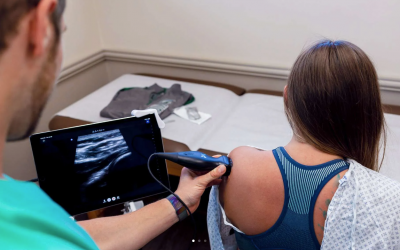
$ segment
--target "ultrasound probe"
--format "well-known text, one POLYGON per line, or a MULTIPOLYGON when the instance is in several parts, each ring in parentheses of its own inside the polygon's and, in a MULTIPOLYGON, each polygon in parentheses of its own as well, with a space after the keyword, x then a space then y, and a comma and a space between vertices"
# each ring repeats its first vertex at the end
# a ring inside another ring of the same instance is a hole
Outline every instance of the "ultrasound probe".
POLYGON ((222 176, 227 176, 230 174, 232 166, 232 160, 226 156, 221 156, 217 158, 212 157, 203 153, 196 151, 185 151, 187 152, 165 153, 155 153, 151 156, 156 156, 156 157, 169 160, 185 167, 191 170, 198 171, 210 171, 219 166, 220 165, 226 165, 226 173, 222 176))

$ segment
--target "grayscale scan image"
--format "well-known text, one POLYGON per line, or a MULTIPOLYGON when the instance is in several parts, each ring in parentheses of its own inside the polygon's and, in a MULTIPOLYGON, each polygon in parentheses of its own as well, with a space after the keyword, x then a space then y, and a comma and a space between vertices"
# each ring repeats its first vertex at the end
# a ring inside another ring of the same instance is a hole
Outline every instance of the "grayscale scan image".
POLYGON ((108 184, 107 179, 107 174, 115 168, 120 168, 118 165, 131 155, 127 144, 119 129, 108 131, 95 133, 78 137, 75 159, 75 165, 76 173, 86 179, 81 185, 81 190, 87 192, 82 192, 82 199, 85 200, 89 190, 95 187, 99 188, 104 187, 108 184))

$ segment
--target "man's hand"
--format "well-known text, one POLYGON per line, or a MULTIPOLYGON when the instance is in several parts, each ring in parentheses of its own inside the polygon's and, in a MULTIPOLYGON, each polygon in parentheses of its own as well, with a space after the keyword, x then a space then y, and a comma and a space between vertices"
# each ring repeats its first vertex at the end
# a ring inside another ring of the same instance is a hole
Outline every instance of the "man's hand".
MULTIPOLYGON (((201 175, 200 176, 198 172, 194 172, 186 168, 183 168, 181 173, 180 180, 178 188, 174 194, 177 194, 188 207, 192 213, 197 209, 200 203, 200 199, 206 188, 213 185, 219 185, 223 181, 219 178, 226 172, 226 168, 223 164, 219 166, 206 174, 201 175)), ((218 155, 213 157, 219 157, 218 155)))

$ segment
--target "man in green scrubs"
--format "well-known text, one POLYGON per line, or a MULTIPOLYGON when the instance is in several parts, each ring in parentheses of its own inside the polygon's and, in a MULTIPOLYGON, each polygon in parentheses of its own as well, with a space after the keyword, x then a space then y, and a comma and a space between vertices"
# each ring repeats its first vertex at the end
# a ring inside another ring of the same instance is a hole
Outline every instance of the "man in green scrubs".
MULTIPOLYGON (((102 218, 77 223, 70 219, 68 214, 34 184, 14 180, 2 173, 2 157, 5 141, 19 140, 28 137, 35 127, 41 112, 51 92, 61 67, 62 57, 61 40, 65 27, 62 16, 66 0, 0 0, 0 169, 0 249, 108 249, 138 249, 178 221, 175 209, 167 199, 160 200, 130 214, 112 217, 102 218)), ((224 165, 200 177, 184 167, 181 176, 179 186, 176 192, 188 206, 192 212, 196 210, 206 186, 220 183, 219 177, 226 171, 224 165)))

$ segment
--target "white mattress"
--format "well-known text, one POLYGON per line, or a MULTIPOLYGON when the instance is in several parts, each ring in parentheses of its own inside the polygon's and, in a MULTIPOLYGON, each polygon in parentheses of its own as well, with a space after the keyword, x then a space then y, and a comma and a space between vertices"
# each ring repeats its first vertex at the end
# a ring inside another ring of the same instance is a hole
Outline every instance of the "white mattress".
MULTIPOLYGON (((250 145, 268 149, 273 149, 287 144, 291 138, 292 132, 284 113, 283 98, 274 96, 258 94, 246 94, 240 97, 228 90, 221 88, 171 80, 133 75, 124 75, 61 111, 57 115, 94 122, 104 121, 109 119, 100 117, 100 112, 111 100, 118 90, 127 87, 142 87, 149 86, 155 83, 163 87, 169 87, 175 83, 181 84, 183 90, 192 93, 196 100, 188 106, 197 107, 199 111, 211 114, 212 118, 204 123, 199 125, 183 119, 173 114, 165 119, 166 127, 161 131, 163 137, 186 144, 192 151, 201 148, 226 153, 239 146, 250 145)), ((385 114, 388 127, 388 140, 385 160, 381 172, 392 178, 400 181, 400 115, 385 114)))

